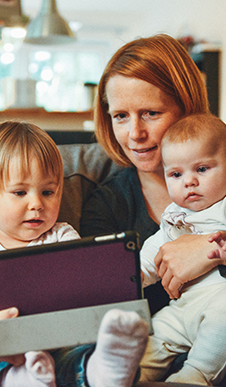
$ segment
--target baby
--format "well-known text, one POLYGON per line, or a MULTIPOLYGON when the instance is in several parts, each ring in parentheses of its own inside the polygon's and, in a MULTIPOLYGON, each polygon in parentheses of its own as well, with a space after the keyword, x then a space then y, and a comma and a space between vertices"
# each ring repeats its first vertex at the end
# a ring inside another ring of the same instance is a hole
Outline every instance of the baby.
MULTIPOLYGON (((166 209, 162 215, 160 229, 157 233, 146 240, 141 251, 141 264, 143 280, 143 285, 147 286, 159 280, 154 260, 160 246, 179 237, 182 233, 207 234, 218 232, 209 237, 210 242, 216 241, 220 247, 209 254, 209 258, 219 257, 225 259, 226 253, 224 241, 226 234, 226 126, 220 119, 209 114, 197 114, 183 118, 172 126, 163 136, 161 148, 166 182, 169 193, 173 201, 166 209)), ((188 352, 188 358, 181 370, 166 379, 170 382, 187 382, 205 385, 215 385, 219 383, 226 373, 226 280, 216 268, 205 275, 183 286, 180 298, 176 300, 171 300, 170 304, 154 315, 153 320, 154 335, 150 337, 146 353, 142 361, 141 380, 146 381, 161 380, 166 374, 173 359, 183 352, 188 352)))

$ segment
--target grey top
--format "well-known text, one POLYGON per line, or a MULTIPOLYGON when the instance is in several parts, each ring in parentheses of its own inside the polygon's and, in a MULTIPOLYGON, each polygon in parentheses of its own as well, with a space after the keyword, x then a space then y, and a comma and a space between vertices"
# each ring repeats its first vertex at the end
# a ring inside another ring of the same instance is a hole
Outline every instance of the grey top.
POLYGON ((135 168, 125 168, 103 182, 97 189, 92 192, 91 196, 84 206, 83 208, 80 229, 81 236, 86 236, 96 234, 106 234, 130 230, 138 232, 140 239, 140 244, 142 245, 145 239, 156 232, 160 227, 152 220, 147 211, 138 176, 135 168))
MULTIPOLYGON (((107 234, 129 230, 133 230, 139 233, 141 246, 148 237, 158 231, 159 227, 150 217, 147 211, 138 176, 135 168, 126 168, 115 173, 112 177, 107 179, 94 190, 88 200, 83 207, 80 228, 81 237, 100 234, 107 234)), ((148 298, 152 314, 167 304, 169 300, 168 296, 162 287, 160 281, 156 284, 148 287, 144 290, 145 297, 148 298)))

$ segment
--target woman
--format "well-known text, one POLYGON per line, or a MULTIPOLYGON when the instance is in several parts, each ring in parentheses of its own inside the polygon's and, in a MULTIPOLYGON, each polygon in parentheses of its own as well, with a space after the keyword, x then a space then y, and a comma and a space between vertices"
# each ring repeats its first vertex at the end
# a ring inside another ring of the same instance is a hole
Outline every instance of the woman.
MULTIPOLYGON (((112 159, 117 163, 126 167, 115 176, 107 181, 91 195, 83 210, 81 222, 81 235, 103 234, 133 229, 139 233, 141 245, 145 239, 158 229, 161 214, 170 201, 164 179, 159 146, 163 135, 167 128, 181 117, 193 113, 209 112, 206 88, 201 74, 187 52, 178 41, 167 35, 157 35, 152 37, 137 39, 125 45, 118 50, 109 62, 103 74, 99 84, 95 113, 96 133, 97 138, 112 159)), ((156 258, 156 262, 163 285, 171 298, 179 298, 179 289, 182 284, 199 276, 208 271, 219 262, 208 262, 207 253, 210 249, 206 236, 190 236, 186 235, 171 243, 163 246, 156 258)), ((153 313, 165 304, 165 298, 160 301, 160 297, 155 288, 150 298, 153 313)))
MULTIPOLYGON (((177 41, 165 34, 145 39, 139 39, 127 44, 118 50, 108 64, 100 81, 95 114, 97 140, 102 144, 112 159, 123 166, 127 167, 94 192, 84 209, 81 225, 81 236, 130 230, 136 230, 140 235, 141 243, 158 229, 161 214, 170 200, 167 192, 163 174, 159 147, 162 136, 169 126, 185 114, 203 112, 208 112, 208 103, 205 85, 197 68, 187 53, 177 41)), ((58 359, 56 359, 56 372, 60 377, 58 385, 102 387, 114 386, 130 387, 146 344, 146 326, 133 314, 125 321, 123 316, 106 315, 100 329, 96 349, 92 355, 92 346, 74 348, 59 366, 58 359), (135 341, 131 340, 131 333, 135 341)), ((212 250, 207 241, 208 236, 184 236, 161 249, 157 257, 157 263, 162 282, 171 297, 178 297, 181 284, 210 270, 218 262, 206 259, 207 251, 212 250)), ((0 318, 16 317, 17 311, 1 311, 0 318)), ((161 308, 157 290, 152 297, 158 300, 152 310, 161 308)), ((10 361, 17 365, 24 359, 15 358, 10 361)))

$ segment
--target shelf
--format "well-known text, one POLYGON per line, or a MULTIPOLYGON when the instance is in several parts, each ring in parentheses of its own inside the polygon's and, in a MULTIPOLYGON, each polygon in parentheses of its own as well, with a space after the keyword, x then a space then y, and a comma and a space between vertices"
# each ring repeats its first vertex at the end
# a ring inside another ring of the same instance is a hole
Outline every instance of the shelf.
POLYGON ((93 119, 93 111, 75 112, 48 112, 42 108, 31 108, 15 109, 11 108, 0 112, 0 121, 12 120, 25 121, 29 122, 41 127, 42 129, 50 131, 51 130, 83 130, 83 122, 88 120, 88 121, 93 119))
POLYGON ((220 101, 219 91, 220 73, 220 62, 221 52, 218 48, 212 49, 208 48, 208 46, 205 46, 205 49, 196 52, 191 56, 194 61, 199 69, 203 74, 205 79, 210 107, 210 112, 219 117, 220 101))

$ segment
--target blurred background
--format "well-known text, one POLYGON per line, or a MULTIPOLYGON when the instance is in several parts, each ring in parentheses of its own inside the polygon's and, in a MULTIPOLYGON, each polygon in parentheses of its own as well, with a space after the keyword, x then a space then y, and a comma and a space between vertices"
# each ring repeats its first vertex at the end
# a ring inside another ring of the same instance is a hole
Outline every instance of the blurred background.
POLYGON ((0 51, 0 110, 26 108, 42 108, 49 112, 83 112, 92 110, 95 91, 102 72, 108 60, 117 49, 125 43, 138 37, 145 37, 158 33, 166 33, 182 41, 203 72, 203 76, 208 80, 212 100, 213 112, 226 121, 226 25, 225 21, 226 13, 226 0, 110 0, 57 0, 55 4, 60 15, 68 24, 74 36, 69 42, 57 42, 40 40, 34 43, 31 39, 26 42, 26 36, 29 25, 41 13, 49 11, 46 7, 51 7, 49 0, 0 0, 0 26, 1 30, 0 51))

